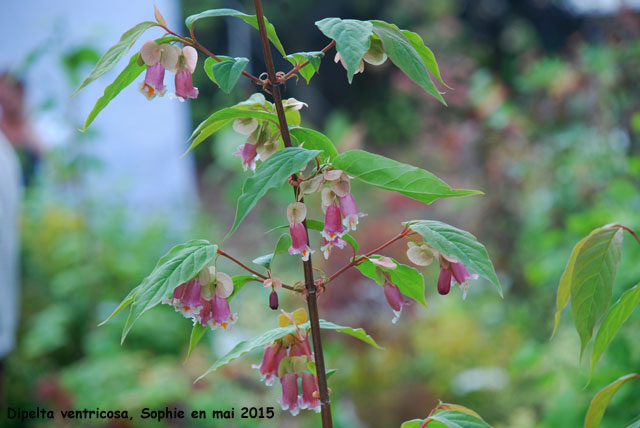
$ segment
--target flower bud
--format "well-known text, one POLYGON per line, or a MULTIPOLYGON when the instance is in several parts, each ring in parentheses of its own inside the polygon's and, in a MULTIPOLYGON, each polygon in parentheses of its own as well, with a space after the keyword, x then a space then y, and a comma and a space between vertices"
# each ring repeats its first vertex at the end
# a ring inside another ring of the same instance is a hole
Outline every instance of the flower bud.
POLYGON ((400 291, 396 285, 390 282, 386 282, 383 287, 385 296, 390 307, 396 312, 401 311, 404 301, 402 295, 400 291))
POLYGON ((451 286, 451 281, 452 273, 450 269, 441 267, 437 285, 438 293, 442 295, 446 295, 449 293, 451 286))
POLYGON ((278 296, 275 290, 272 290, 269 297, 269 305, 272 310, 277 310, 279 306, 279 303, 278 296))

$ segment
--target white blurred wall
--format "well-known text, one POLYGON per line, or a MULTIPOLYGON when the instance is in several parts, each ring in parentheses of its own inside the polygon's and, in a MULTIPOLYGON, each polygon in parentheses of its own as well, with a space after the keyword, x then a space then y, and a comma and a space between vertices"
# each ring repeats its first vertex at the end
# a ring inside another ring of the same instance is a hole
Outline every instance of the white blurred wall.
MULTIPOLYGON (((115 68, 90 85, 72 99, 68 97, 75 89, 64 73, 61 63, 62 55, 79 46, 88 45, 97 48, 101 54, 119 39, 121 34, 139 22, 153 19, 153 4, 160 9, 172 28, 182 28, 178 1, 164 0, 120 0, 98 1, 76 0, 1 0, 0 6, 0 71, 18 68, 28 54, 40 49, 42 53, 25 71, 23 77, 27 88, 29 110, 45 147, 70 145, 75 141, 84 141, 90 153, 98 157, 104 167, 91 173, 83 182, 84 189, 92 198, 125 203, 131 212, 162 218, 180 218, 185 211, 196 203, 196 187, 193 161, 189 156, 182 158, 189 132, 189 103, 171 99, 166 95, 174 90, 172 75, 167 73, 165 80, 168 90, 164 97, 149 101, 136 90, 144 75, 126 89, 101 112, 84 137, 77 132, 106 86, 112 82, 144 40, 160 37, 163 31, 155 28, 147 31, 115 68)), ((91 70, 87 66, 83 76, 91 70)))

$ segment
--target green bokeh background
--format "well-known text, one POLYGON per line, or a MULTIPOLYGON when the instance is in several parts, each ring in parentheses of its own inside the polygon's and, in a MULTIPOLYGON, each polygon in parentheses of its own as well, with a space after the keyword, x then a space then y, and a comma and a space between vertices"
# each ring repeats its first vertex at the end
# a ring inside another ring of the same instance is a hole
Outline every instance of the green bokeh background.
MULTIPOLYGON (((363 249, 373 248, 399 231, 401 221, 421 218, 438 219, 473 232, 487 247, 506 291, 503 301, 485 281, 474 282, 465 301, 457 288, 444 298, 436 293, 437 267, 425 268, 428 310, 410 305, 395 326, 380 287, 351 271, 321 296, 321 316, 339 324, 364 327, 385 349, 377 350, 332 332, 324 336, 328 366, 339 370, 329 379, 336 427, 398 427, 403 420, 424 417, 440 400, 472 407, 496 428, 581 427, 590 400, 597 391, 621 375, 640 370, 639 311, 634 312, 601 360, 588 387, 588 361, 579 362, 579 341, 567 310, 556 337, 550 341, 558 280, 574 244, 594 228, 614 221, 640 231, 640 38, 640 15, 628 9, 609 16, 575 17, 553 2, 381 1, 368 0, 322 3, 302 0, 265 2, 265 11, 288 52, 319 50, 328 42, 312 23, 327 16, 385 20, 419 33, 436 54, 445 80, 454 90, 445 89, 446 108, 423 92, 390 64, 369 67, 349 86, 343 69, 328 56, 308 88, 304 80, 287 82, 286 93, 310 104, 302 112, 304 124, 324 131, 342 151, 360 147, 430 170, 455 187, 481 189, 486 195, 436 202, 429 206, 353 182, 353 192, 366 216, 355 234, 363 249)), ((196 237, 220 243, 232 222, 235 202, 245 176, 232 152, 244 139, 228 129, 195 149, 202 208, 187 225, 128 223, 121 208, 88 199, 65 201, 45 189, 72 185, 94 161, 59 151, 48 153, 48 167, 26 193, 22 222, 22 309, 18 345, 7 361, 7 402, 14 407, 129 409, 136 416, 141 408, 217 409, 276 406, 275 420, 234 420, 224 424, 173 422, 166 426, 301 427, 319 426, 319 416, 305 411, 293 419, 275 404, 279 387, 265 388, 251 364, 260 363, 261 353, 250 354, 193 385, 193 380, 235 343, 276 326, 276 316, 267 306, 268 291, 248 284, 232 305, 240 320, 230 332, 209 333, 185 363, 191 323, 163 305, 140 319, 122 347, 119 338, 125 315, 101 327, 97 325, 172 245, 196 237)), ((223 248, 246 261, 269 252, 280 234, 263 232, 284 223, 290 190, 270 192, 223 248)), ((229 98, 210 83, 201 69, 193 76, 201 97, 191 104, 194 126, 212 111, 248 97, 256 89, 244 80, 229 98)), ((625 427, 640 411, 640 383, 629 383, 616 394, 601 425, 606 428, 625 427)), ((640 250, 627 234, 613 299, 640 280, 640 250)), ((214 52, 225 54, 228 34, 223 19, 199 22, 197 37, 214 52)), ((298 257, 280 256, 273 270, 290 284, 302 278, 298 257)), ((346 250, 325 263, 316 250, 315 266, 330 274, 350 255, 346 250)), ((185 15, 224 4, 190 0, 182 6, 185 15)), ((257 33, 252 31, 254 75, 263 71, 257 33)), ((281 294, 281 308, 291 311, 305 304, 301 299, 281 294)), ((404 244, 395 244, 384 253, 407 263, 404 244)), ((50 426, 46 421, 9 422, 5 426, 50 426)), ((311 217, 320 218, 319 197, 310 197, 311 217)), ((104 426, 161 426, 137 419, 132 425, 105 422, 104 426)), ((76 68, 72 54, 66 61, 71 76, 76 68)), ((289 70, 289 63, 276 59, 278 69, 289 70)), ((224 265, 228 273, 241 273, 232 265, 224 265)), ((252 3, 239 2, 248 12, 252 3)))

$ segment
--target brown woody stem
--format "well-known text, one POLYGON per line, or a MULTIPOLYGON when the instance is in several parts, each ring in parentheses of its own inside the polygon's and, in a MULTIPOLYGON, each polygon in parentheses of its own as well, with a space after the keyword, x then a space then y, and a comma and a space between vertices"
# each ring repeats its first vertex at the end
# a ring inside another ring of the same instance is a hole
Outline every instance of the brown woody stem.
MULTIPOLYGON (((303 265, 311 331, 321 407, 322 428, 332 428, 332 422, 330 402, 327 383, 324 357, 321 340, 317 302, 317 289, 314 281, 312 263, 310 257, 303 265)), ((254 4, 260 33, 266 68, 269 81, 270 91, 273 97, 280 125, 281 134, 285 147, 291 147, 292 145, 279 88, 279 82, 277 78, 266 31, 261 0, 254 0, 254 4)), ((308 229, 305 221, 303 222, 307 235, 308 242, 308 229)), ((297 189, 294 186, 294 197, 297 189)), ((297 177, 293 177, 295 182, 297 177)))

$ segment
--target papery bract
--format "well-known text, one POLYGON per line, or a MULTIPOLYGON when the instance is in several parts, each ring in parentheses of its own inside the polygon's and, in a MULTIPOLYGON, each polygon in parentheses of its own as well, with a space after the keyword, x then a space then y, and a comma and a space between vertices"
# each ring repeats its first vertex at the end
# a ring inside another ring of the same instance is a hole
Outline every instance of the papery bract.
POLYGON ((437 253, 433 248, 424 243, 419 245, 413 242, 409 242, 408 245, 407 256, 411 262, 419 266, 427 266, 431 264, 433 260, 437 253))

